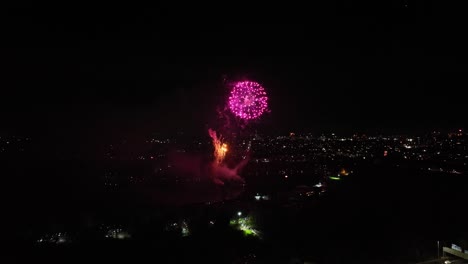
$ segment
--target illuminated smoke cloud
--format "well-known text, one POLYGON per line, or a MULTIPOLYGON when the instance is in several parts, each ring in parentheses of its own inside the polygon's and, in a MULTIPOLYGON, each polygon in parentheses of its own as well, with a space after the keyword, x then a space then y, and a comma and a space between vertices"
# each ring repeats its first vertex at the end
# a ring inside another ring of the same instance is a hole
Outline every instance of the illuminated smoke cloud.
POLYGON ((222 136, 218 137, 216 131, 209 129, 208 132, 211 138, 212 138, 212 142, 214 147, 214 152, 215 160, 217 164, 221 164, 224 160, 227 150, 227 144, 222 142, 222 136))
POLYGON ((244 179, 237 174, 245 165, 248 161, 248 158, 241 161, 235 168, 231 168, 227 167, 227 165, 223 163, 226 153, 228 150, 227 144, 222 142, 222 137, 217 135, 216 131, 209 129, 208 132, 212 140, 213 145, 214 149, 214 156, 215 160, 211 165, 211 170, 209 175, 215 184, 223 185, 225 181, 232 181, 244 183, 244 179))
POLYGON ((217 135, 216 131, 209 129, 208 132, 212 140, 214 148, 214 160, 212 161, 206 162, 199 156, 183 153, 171 152, 169 155, 169 162, 174 165, 171 169, 175 173, 179 175, 184 175, 188 177, 200 178, 201 179, 206 177, 212 182, 218 185, 223 185, 227 182, 245 183, 244 179, 239 174, 241 170, 245 167, 249 160, 249 154, 234 167, 230 168, 223 162, 227 151, 227 144, 222 142, 222 137, 217 135))

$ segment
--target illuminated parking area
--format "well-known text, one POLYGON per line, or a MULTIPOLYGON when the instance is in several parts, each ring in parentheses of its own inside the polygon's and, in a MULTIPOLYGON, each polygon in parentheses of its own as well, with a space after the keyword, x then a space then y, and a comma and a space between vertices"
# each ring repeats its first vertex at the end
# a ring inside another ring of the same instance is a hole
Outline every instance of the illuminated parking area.
POLYGON ((256 229, 255 223, 253 217, 247 215, 247 216, 242 217, 242 212, 237 212, 237 217, 234 217, 236 218, 230 220, 230 225, 236 229, 242 231, 244 235, 249 236, 260 236, 260 232, 256 229))

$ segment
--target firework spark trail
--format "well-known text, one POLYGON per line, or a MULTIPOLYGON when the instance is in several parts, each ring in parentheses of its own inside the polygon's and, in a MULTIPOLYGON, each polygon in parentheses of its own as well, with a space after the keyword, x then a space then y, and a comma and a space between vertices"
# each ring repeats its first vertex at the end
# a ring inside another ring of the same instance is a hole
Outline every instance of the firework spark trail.
POLYGON ((221 164, 224 160, 227 150, 227 144, 223 143, 222 140, 222 136, 218 137, 216 131, 212 130, 213 129, 208 129, 208 132, 212 140, 214 148, 214 152, 215 160, 217 164, 221 164))
POLYGON ((259 83, 251 81, 242 81, 236 83, 231 91, 229 99, 229 107, 232 112, 238 117, 242 119, 248 120, 255 119, 262 115, 267 109, 267 102, 268 98, 264 89, 259 83))

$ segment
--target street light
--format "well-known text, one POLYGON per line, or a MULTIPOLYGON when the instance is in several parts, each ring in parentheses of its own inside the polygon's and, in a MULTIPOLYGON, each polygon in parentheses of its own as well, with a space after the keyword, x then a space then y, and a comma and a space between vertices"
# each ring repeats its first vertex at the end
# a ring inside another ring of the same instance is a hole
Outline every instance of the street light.
POLYGON ((440 258, 440 252, 439 239, 437 242, 437 254, 439 260, 440 258))

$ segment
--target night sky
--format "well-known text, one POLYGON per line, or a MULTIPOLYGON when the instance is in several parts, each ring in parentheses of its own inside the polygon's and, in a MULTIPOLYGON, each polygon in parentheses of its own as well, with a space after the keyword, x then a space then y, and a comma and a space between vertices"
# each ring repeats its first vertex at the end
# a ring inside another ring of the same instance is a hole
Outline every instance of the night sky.
POLYGON ((414 132, 466 127, 466 97, 462 94, 467 86, 466 44, 463 25, 455 8, 449 8, 436 1, 387 1, 379 6, 370 4, 334 3, 327 6, 312 4, 308 7, 246 7, 236 3, 224 8, 205 6, 186 7, 183 11, 176 7, 160 6, 144 7, 112 4, 99 6, 24 4, 7 9, 2 60, 3 67, 1 107, 2 128, 4 132, 54 136, 61 135, 94 138, 122 135, 143 135, 155 132, 183 131, 201 135, 207 126, 216 121, 216 107, 224 104, 228 91, 223 85, 223 79, 250 78, 262 83, 269 94, 271 111, 258 126, 267 130, 281 132, 298 131, 350 133, 414 132), (194 12, 195 8, 203 9, 203 13, 194 12))

